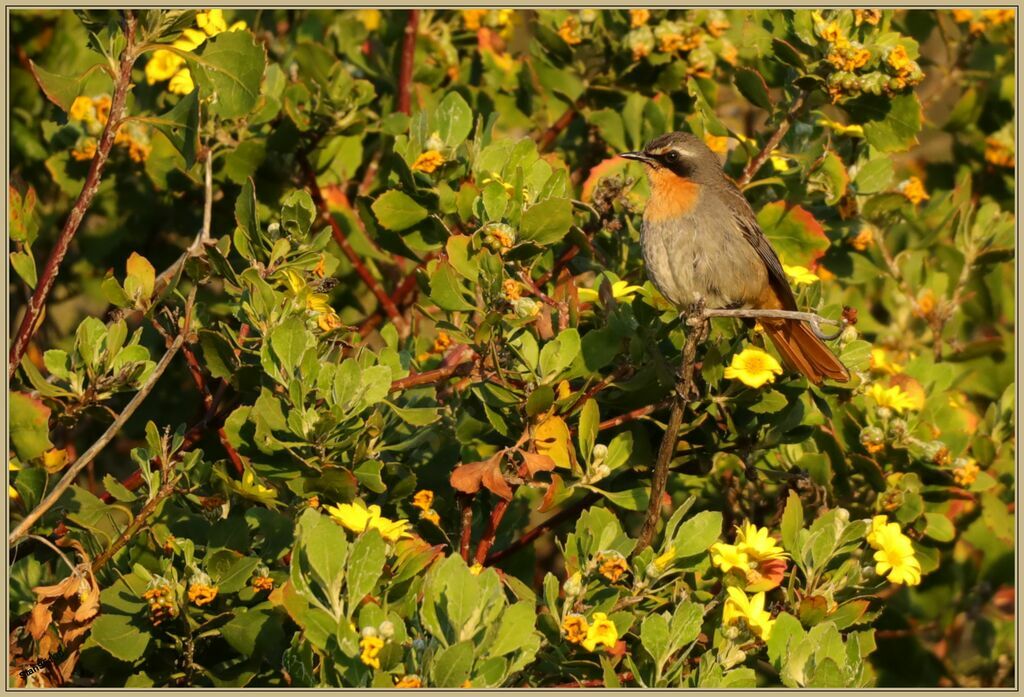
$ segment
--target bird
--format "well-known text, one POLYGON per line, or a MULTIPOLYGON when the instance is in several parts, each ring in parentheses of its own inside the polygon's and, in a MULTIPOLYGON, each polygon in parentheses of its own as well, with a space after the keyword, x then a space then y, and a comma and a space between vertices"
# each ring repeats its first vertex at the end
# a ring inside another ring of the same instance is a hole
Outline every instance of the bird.
MULTIPOLYGON (((718 157, 698 136, 678 130, 652 139, 642 150, 622 153, 621 157, 643 163, 650 186, 650 197, 644 208, 640 242, 647 275, 661 294, 683 312, 700 304, 709 309, 748 309, 797 310, 796 300, 778 256, 758 224, 749 202, 724 170, 718 157)), ((840 382, 850 381, 849 371, 808 324, 798 319, 759 318, 760 324, 789 369, 803 374, 815 385, 827 378, 840 382)))

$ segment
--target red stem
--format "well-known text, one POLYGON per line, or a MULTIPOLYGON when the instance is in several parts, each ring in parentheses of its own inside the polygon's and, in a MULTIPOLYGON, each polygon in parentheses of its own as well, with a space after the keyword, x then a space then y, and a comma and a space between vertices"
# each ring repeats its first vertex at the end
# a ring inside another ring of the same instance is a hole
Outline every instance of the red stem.
POLYGON ((493 510, 486 529, 481 539, 478 544, 475 558, 475 562, 482 565, 486 560, 487 555, 494 543, 497 529, 509 506, 510 502, 506 500, 502 499, 498 501, 493 510))
POLYGON ((126 10, 126 45, 120 56, 119 71, 112 98, 108 119, 100 136, 96 152, 92 159, 84 184, 48 258, 41 276, 27 307, 9 352, 9 379, 13 376, 20 363, 34 332, 49 293, 58 275, 60 265, 99 187, 102 173, 115 139, 116 134, 124 113, 127 94, 131 85, 131 71, 135 58, 135 19, 131 10, 126 10))
POLYGON ((458 498, 461 509, 461 517, 460 553, 464 561, 468 563, 470 555, 470 550, 472 531, 472 526, 473 512, 472 507, 474 496, 466 494, 458 494, 458 498))
POLYGON ((474 369, 475 353, 471 360, 454 365, 445 366, 432 370, 408 376, 392 382, 389 391, 395 392, 421 386, 439 383, 453 377, 467 375, 474 369))
POLYGON ((520 537, 506 548, 488 556, 484 562, 484 566, 490 566, 528 545, 543 534, 565 521, 574 517, 582 510, 600 499, 601 495, 591 492, 575 504, 564 509, 520 537))
POLYGON ((598 427, 599 430, 605 430, 616 427, 622 424, 641 418, 669 405, 672 400, 666 400, 661 402, 636 409, 632 411, 601 422, 598 427))
POLYGON ((408 19, 403 39, 398 86, 398 111, 411 116, 411 92, 416 43, 419 19, 419 11, 414 9, 409 11, 408 19))
POLYGON ((553 144, 556 139, 569 125, 575 117, 583 104, 582 96, 573 105, 569 107, 555 123, 545 131, 538 142, 538 152, 545 152, 553 144))
POLYGON ((305 154, 299 153, 298 160, 307 180, 311 195, 321 215, 330 224, 334 239, 350 261, 360 277, 373 293, 399 331, 404 334, 406 323, 394 303, 377 280, 373 276, 348 241, 340 226, 328 209, 316 179, 315 173, 305 154))

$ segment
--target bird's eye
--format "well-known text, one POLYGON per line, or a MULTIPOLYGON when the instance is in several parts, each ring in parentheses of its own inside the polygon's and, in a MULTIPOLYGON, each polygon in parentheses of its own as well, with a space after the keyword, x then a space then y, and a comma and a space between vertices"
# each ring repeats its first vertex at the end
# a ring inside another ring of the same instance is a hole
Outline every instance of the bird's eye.
POLYGON ((675 162, 679 160, 679 154, 675 151, 669 151, 665 156, 665 160, 668 162, 675 162))

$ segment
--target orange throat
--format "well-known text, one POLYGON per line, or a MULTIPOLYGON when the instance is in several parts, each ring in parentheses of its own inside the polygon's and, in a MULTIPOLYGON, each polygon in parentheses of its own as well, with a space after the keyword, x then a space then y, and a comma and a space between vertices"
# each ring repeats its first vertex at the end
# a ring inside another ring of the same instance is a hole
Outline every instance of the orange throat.
POLYGON ((647 172, 650 183, 651 194, 645 209, 644 217, 647 222, 654 223, 689 215, 697 205, 701 192, 701 186, 692 180, 679 176, 666 168, 648 167, 647 172))

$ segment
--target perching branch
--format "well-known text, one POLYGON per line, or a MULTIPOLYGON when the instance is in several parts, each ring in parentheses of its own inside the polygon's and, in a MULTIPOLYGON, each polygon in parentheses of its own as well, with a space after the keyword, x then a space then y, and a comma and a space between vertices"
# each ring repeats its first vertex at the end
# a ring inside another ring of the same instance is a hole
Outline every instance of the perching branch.
POLYGON ((131 86, 131 70, 136 58, 135 32, 136 26, 135 16, 131 10, 125 10, 125 28, 126 44, 121 54, 118 74, 116 79, 107 121, 103 128, 83 186, 49 256, 10 348, 8 372, 10 379, 20 364, 23 356, 35 331, 48 296, 57 277, 60 265, 100 185, 102 171, 106 163, 124 114, 127 94, 131 86))
POLYGON ((849 323, 846 319, 836 320, 823 317, 815 313, 783 310, 753 309, 709 309, 704 311, 704 316, 708 318, 721 317, 751 318, 755 319, 762 318, 793 319, 808 322, 816 336, 824 340, 835 340, 849 323), (833 334, 825 334, 819 324, 825 323, 839 326, 839 330, 833 334))
POLYGON ((22 538, 39 519, 56 504, 62 495, 74 482, 80 472, 94 460, 117 434, 148 396, 180 348, 190 330, 192 306, 197 288, 193 288, 186 305, 186 319, 182 329, 144 384, 99 439, 82 454, 68 469, 54 488, 15 528, 9 535, 9 544, 13 544, 22 538))

